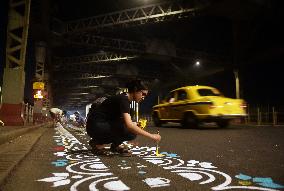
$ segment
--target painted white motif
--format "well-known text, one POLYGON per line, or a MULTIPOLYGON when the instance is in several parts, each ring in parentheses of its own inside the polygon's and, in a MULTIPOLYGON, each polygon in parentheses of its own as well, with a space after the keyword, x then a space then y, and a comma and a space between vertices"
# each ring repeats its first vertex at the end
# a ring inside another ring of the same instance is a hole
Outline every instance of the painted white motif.
POLYGON ((76 176, 72 176, 72 178, 77 179, 84 177, 80 175, 74 175, 76 176))
POLYGON ((171 186, 170 185, 170 180, 165 178, 157 177, 155 178, 147 178, 144 180, 143 180, 146 184, 152 188, 159 187, 171 186))
POLYGON ((146 168, 148 167, 144 165, 140 165, 140 164, 136 167, 140 169, 141 168, 146 168))
MULTIPOLYGON (((99 184, 108 190, 129 190, 130 188, 124 184, 124 183, 111 173, 109 168, 101 162, 99 158, 91 153, 86 153, 70 154, 69 152, 86 150, 85 145, 79 142, 73 135, 63 128, 58 127, 55 137, 53 136, 57 143, 62 143, 65 147, 64 152, 57 152, 55 155, 61 158, 65 157, 70 162, 65 168, 68 173, 53 173, 53 177, 50 177, 38 180, 53 183, 52 186, 56 187, 71 184, 70 191, 77 191, 83 183, 88 182, 90 190, 98 190, 97 186, 99 184)), ((157 157, 155 154, 156 147, 140 147, 136 146, 132 148, 133 154, 149 162, 184 178, 190 181, 205 185, 206 184, 210 184, 212 190, 230 190, 234 189, 243 190, 253 190, 276 191, 277 189, 268 188, 251 185, 247 186, 232 185, 232 178, 227 174, 217 170, 217 167, 213 166, 212 163, 208 162, 194 160, 184 161, 176 156, 173 152, 163 157, 157 157)), ((170 180, 158 177, 156 178, 147 178, 143 181, 151 188, 166 186, 170 186, 170 180)), ((146 165, 137 163, 137 168, 147 167, 146 165)), ((137 173, 141 176, 145 176, 146 172, 144 171, 140 171, 137 173)), ((123 165, 120 166, 129 170, 125 165, 123 160, 123 165)))
POLYGON ((189 160, 191 161, 187 161, 187 166, 192 166, 193 167, 197 164, 199 164, 199 161, 193 160, 189 160))
POLYGON ((104 164, 100 163, 101 164, 96 164, 90 165, 90 168, 97 169, 107 169, 107 168, 104 164))
POLYGON ((199 180, 203 179, 202 178, 202 176, 198 174, 194 173, 177 173, 183 177, 188 179, 192 181, 199 180))
POLYGON ((131 167, 121 167, 121 169, 125 170, 126 169, 131 169, 131 167))
MULTIPOLYGON (((37 180, 38 181, 48 182, 53 183, 52 187, 57 187, 65 185, 71 184, 70 189, 72 191, 76 191, 79 189, 80 185, 87 181, 91 181, 91 184, 89 186, 90 190, 98 190, 96 187, 97 183, 105 181, 104 184, 105 189, 110 190, 127 190, 131 189, 124 184, 124 183, 111 173, 109 168, 101 162, 99 158, 91 153, 82 153, 82 151, 88 151, 86 147, 70 133, 61 126, 57 126, 56 131, 56 136, 53 136, 56 143, 63 143, 64 147, 64 151, 54 153, 54 155, 59 157, 65 162, 67 166, 65 168, 68 173, 53 173, 52 172, 53 176, 37 180), (64 156, 66 159, 62 159, 64 156), (78 152, 78 154, 75 153, 78 152)), ((59 167, 63 167, 62 165, 58 165, 59 167)), ((55 160, 56 164, 59 162, 55 160)), ((62 149, 59 146, 58 149, 62 149)))
POLYGON ((69 173, 53 173, 54 176, 52 177, 42 179, 36 180, 38 181, 51 182, 53 183, 52 187, 56 187, 69 184, 71 182, 69 178, 68 180, 69 173))
POLYGON ((54 154, 54 155, 60 157, 68 155, 65 153, 67 152, 57 152, 55 153, 54 154))
POLYGON ((165 161, 158 159, 153 159, 149 160, 145 160, 149 162, 150 162, 154 164, 161 164, 165 161))
POLYGON ((177 174, 191 181, 199 181, 199 184, 205 184, 214 183, 217 177, 221 180, 225 180, 221 183, 216 183, 216 186, 211 187, 212 190, 218 190, 241 189, 263 190, 268 191, 277 191, 277 189, 268 188, 255 186, 231 186, 232 182, 232 178, 225 173, 215 170, 211 170, 217 168, 211 164, 213 163, 206 162, 202 162, 194 160, 187 161, 187 163, 180 159, 173 157, 157 157, 153 151, 152 148, 140 147, 140 152, 137 146, 132 149, 137 153, 136 155, 140 157, 153 164, 160 166, 165 169, 177 174), (168 163, 170 165, 164 165, 168 163), (168 161, 171 160, 171 162, 168 161))
POLYGON ((200 164, 199 162, 199 166, 205 168, 216 168, 218 167, 212 166, 212 163, 205 162, 201 162, 200 164))
POLYGON ((130 188, 123 183, 123 182, 119 180, 120 181, 114 181, 108 182, 104 184, 104 187, 109 190, 120 191, 130 190, 130 188))

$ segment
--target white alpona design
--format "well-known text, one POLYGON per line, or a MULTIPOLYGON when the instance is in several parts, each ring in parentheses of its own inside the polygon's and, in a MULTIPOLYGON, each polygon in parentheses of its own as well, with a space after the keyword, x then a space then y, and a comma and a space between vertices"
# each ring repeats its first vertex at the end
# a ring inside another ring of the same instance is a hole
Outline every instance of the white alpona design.
POLYGON ((125 185, 122 181, 118 180, 119 181, 113 181, 105 183, 104 186, 106 189, 111 190, 119 191, 130 190, 130 188, 125 185))
POLYGON ((64 152, 57 152, 53 154, 57 156, 62 160, 70 161, 65 168, 68 173, 52 173, 53 175, 52 177, 44 178, 36 181, 52 182, 53 186, 51 187, 56 187, 71 184, 69 183, 73 182, 69 189, 72 191, 77 191, 80 185, 87 181, 91 181, 89 189, 93 191, 98 190, 96 187, 97 183, 104 181, 106 181, 104 184, 105 189, 110 190, 131 190, 124 183, 111 173, 109 168, 101 162, 99 158, 91 153, 85 153, 71 154, 67 152, 71 152, 86 150, 87 152, 87 148, 77 139, 70 133, 60 125, 57 125, 56 132, 57 130, 57 135, 53 136, 55 138, 55 142, 61 144, 65 147, 64 152))
MULTIPOLYGON (((91 153, 85 153, 71 154, 67 152, 74 151, 87 150, 87 148, 70 133, 59 124, 56 129, 57 131, 54 137, 56 143, 65 146, 64 152, 59 152, 53 153, 62 160, 67 160, 70 164, 67 161, 66 173, 53 173, 52 177, 40 179, 37 181, 52 182, 54 187, 56 187, 71 184, 70 189, 72 191, 77 191, 79 186, 84 183, 89 182, 89 190, 96 191, 98 183, 108 190, 116 190, 120 191, 125 190, 131 190, 124 183, 111 173, 109 168, 99 160, 101 159, 91 153)), ((176 154, 163 152, 166 156, 160 157, 155 154, 156 147, 132 147, 132 145, 128 144, 134 154, 148 162, 161 167, 164 169, 176 174, 190 181, 198 181, 200 185, 210 184, 212 190, 228 190, 235 189, 242 190, 247 189, 269 191, 277 191, 276 189, 254 186, 236 186, 232 185, 232 178, 227 174, 217 170, 217 167, 213 166, 212 163, 208 162, 194 160, 184 161, 177 156, 176 154)), ((153 177, 142 180, 151 188, 170 186, 170 180, 162 177, 153 177)), ((137 168, 147 168, 146 164, 137 163, 137 168)), ((122 170, 130 169, 130 167, 120 165, 122 170)), ((145 171, 139 171, 138 174, 145 174, 145 171)))
POLYGON ((169 186, 170 184, 170 180, 165 178, 157 177, 155 178, 147 178, 144 180, 143 181, 152 188, 158 187, 162 187, 169 186))

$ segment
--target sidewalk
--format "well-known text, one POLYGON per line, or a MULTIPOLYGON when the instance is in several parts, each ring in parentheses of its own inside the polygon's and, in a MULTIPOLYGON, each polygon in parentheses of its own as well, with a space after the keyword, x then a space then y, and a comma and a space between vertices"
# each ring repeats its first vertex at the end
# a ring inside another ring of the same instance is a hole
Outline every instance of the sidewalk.
POLYGON ((43 134, 47 129, 53 127, 53 123, 48 122, 50 123, 46 123, 28 126, 12 126, 0 127, 0 186, 4 182, 6 178, 16 166, 19 162, 23 160, 28 153, 29 153, 33 146, 43 134))
POLYGON ((0 126, 0 147, 1 145, 2 144, 11 141, 19 136, 28 132, 35 129, 36 128, 43 126, 45 124, 37 124, 37 125, 19 126, 3 126, 5 127, 0 126))

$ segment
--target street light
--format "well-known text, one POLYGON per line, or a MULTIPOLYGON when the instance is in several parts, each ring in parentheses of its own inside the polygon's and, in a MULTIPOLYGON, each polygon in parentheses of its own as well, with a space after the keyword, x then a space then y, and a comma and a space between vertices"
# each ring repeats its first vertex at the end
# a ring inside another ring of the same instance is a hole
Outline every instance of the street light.
POLYGON ((199 67, 200 66, 200 62, 198 61, 196 61, 195 66, 199 67))

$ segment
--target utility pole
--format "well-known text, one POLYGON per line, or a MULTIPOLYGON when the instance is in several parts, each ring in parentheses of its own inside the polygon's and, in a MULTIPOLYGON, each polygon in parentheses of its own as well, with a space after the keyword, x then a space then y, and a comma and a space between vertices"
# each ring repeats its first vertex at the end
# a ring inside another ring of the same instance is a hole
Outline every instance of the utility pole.
POLYGON ((239 99, 240 99, 240 94, 239 79, 238 71, 236 68, 234 71, 235 80, 236 94, 236 98, 239 99))

